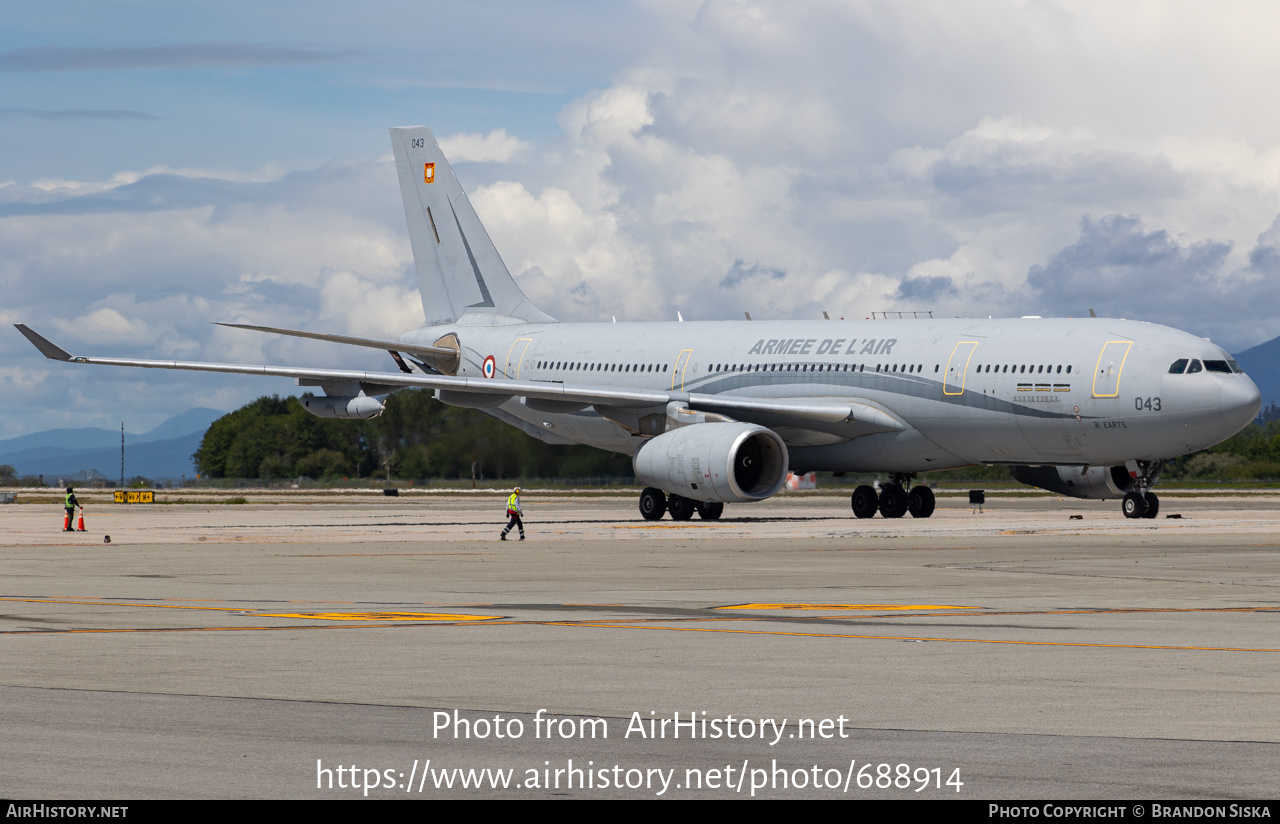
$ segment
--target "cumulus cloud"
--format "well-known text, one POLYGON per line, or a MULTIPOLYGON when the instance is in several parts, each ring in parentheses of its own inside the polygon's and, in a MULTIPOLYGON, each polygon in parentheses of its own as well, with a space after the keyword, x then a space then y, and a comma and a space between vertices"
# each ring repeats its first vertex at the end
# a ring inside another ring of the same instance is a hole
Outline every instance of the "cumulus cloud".
POLYGON ((1255 343, 1246 337, 1280 332, 1270 319, 1246 326, 1207 315, 1184 295, 1128 299, 1120 283, 1140 277, 1144 291, 1163 275, 1214 289, 1222 312, 1271 254, 1254 240, 1275 219, 1280 180, 1277 115, 1241 105, 1224 111, 1222 96, 1202 81, 1180 86, 1175 100, 1154 67, 1180 78, 1202 72, 1249 85, 1256 73, 1280 69, 1280 58, 1254 35, 1253 5, 1172 18, 1152 5, 1143 11, 989 1, 962 8, 927 1, 880 5, 707 1, 695 9, 661 6, 663 33, 648 56, 561 111, 562 140, 504 172, 474 201, 514 272, 527 274, 535 300, 565 319, 696 317, 818 317, 823 309, 850 317, 884 309, 932 309, 944 315, 1081 314, 1088 307, 1206 331, 1226 329, 1228 346, 1255 343), (1210 31, 1235 38, 1240 50, 1226 54, 1195 34, 1210 31), (1152 13, 1175 31, 1158 38, 1145 35, 1152 13), (535 206, 549 215, 554 206, 571 220, 530 219, 535 206), (1143 257, 1118 277, 1125 248, 1143 257))
MULTIPOLYGON (((286 363, 376 369, 386 366, 363 351, 214 327, 210 321, 232 320, 363 335, 394 336, 422 325, 423 319, 409 262, 410 254, 398 205, 378 202, 395 194, 395 167, 385 161, 337 165, 263 182, 227 179, 207 170, 138 175, 123 173, 95 186, 68 181, 24 185, 0 222, 0 281, 12 296, 3 313, 4 321, 26 323, 73 351, 127 357, 286 363)), ((31 376, 4 375, 2 384, 29 405, 46 405, 53 411, 36 426, 111 424, 100 417, 150 395, 141 429, 194 405, 230 409, 264 392, 292 392, 290 381, 259 381, 172 372, 127 373, 54 364, 31 376), (69 384, 85 405, 66 405, 69 384)), ((7 359, 44 365, 25 340, 12 331, 0 338, 0 351, 7 359)))
MULTIPOLYGON (((1280 108, 1254 105, 1280 67, 1269 33, 1280 24, 1280 6, 1242 2, 1168 9, 1164 3, 1083 4, 905 0, 891 4, 716 0, 693 4, 657 1, 642 5, 649 47, 607 82, 568 101, 559 114, 560 135, 527 142, 507 128, 453 134, 441 141, 510 270, 534 303, 563 320, 741 318, 865 317, 875 310, 933 310, 936 316, 1083 315, 1088 309, 1188 328, 1238 351, 1280 333, 1280 307, 1269 286, 1280 273, 1280 108)), ((15 299, 4 316, 104 341, 128 354, 365 365, 365 352, 207 327, 203 321, 224 319, 362 334, 396 334, 421 322, 394 169, 385 158, 285 172, 158 167, 79 181, 73 172, 0 185, 0 281, 15 299)), ((0 69, 127 68, 179 59, 168 52, 23 52, 0 53, 0 69)), ((176 391, 248 397, 268 387, 166 376, 176 391)), ((271 51, 209 49, 192 60, 271 60, 271 51)), ((301 51, 278 59, 337 61, 340 53, 301 51)), ((28 378, 24 392, 54 393, 49 382, 28 378)), ((0 342, 6 357, 27 344, 12 335, 0 342)), ((91 390, 118 393, 116 375, 91 390)))
POLYGON ((499 127, 486 135, 478 133, 459 133, 439 140, 439 144, 446 154, 453 162, 492 162, 507 163, 533 147, 499 127))
POLYGON ((1240 342, 1275 335, 1275 318, 1280 312, 1280 296, 1275 287, 1275 267, 1280 258, 1278 223, 1258 237, 1245 266, 1233 266, 1230 243, 1177 238, 1164 229, 1148 230, 1137 216, 1108 215, 1098 219, 1084 218, 1078 239, 1029 271, 1025 290, 1029 300, 1061 314, 1083 315, 1087 306, 1107 315, 1145 319, 1156 317, 1171 325, 1200 332, 1240 351, 1240 342))
POLYGON ((55 323, 56 327, 65 334, 85 343, 114 343, 137 344, 150 341, 153 332, 145 322, 135 319, 128 319, 115 309, 108 307, 102 307, 82 316, 68 320, 58 319, 55 323))

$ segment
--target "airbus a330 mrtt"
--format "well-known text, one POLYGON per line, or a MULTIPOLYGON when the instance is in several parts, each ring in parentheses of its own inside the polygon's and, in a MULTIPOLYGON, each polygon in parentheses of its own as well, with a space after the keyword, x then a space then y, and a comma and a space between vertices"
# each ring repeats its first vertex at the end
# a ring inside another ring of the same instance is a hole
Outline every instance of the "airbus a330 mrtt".
POLYGON ((783 487, 788 471, 881 472, 889 478, 878 490, 864 485, 853 491, 851 505, 856 517, 928 517, 934 510, 933 492, 910 481, 922 472, 980 464, 1007 464, 1022 482, 1079 498, 1121 498, 1126 517, 1155 517, 1159 501, 1151 491, 1167 458, 1209 447, 1231 436, 1257 415, 1260 391, 1223 349, 1200 337, 1152 323, 1102 318, 936 319, 848 321, 743 321, 644 323, 560 323, 531 304, 512 278, 430 131, 423 126, 390 130, 426 321, 424 328, 385 340, 236 324, 228 326, 387 350, 396 371, 369 372, 283 366, 142 360, 73 355, 21 324, 16 327, 49 358, 76 363, 284 376, 324 392, 303 402, 313 414, 331 418, 368 418, 382 413, 381 396, 405 387, 431 388, 442 403, 479 409, 550 444, 578 443, 633 456, 635 476, 647 485, 639 501, 644 518, 719 518, 725 503, 767 500, 783 487))

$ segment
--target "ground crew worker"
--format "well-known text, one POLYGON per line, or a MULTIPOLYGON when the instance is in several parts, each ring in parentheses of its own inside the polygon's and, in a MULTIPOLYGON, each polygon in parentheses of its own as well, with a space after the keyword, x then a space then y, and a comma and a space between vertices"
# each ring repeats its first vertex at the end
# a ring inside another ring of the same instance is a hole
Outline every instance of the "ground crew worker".
POLYGON ((79 505, 73 491, 73 487, 67 486, 64 505, 66 513, 65 526, 64 531, 75 531, 72 520, 75 508, 79 506, 82 511, 83 507, 79 505))
POLYGON ((525 535, 521 516, 522 512, 519 500, 520 488, 516 487, 508 499, 506 513, 510 520, 507 525, 501 533, 500 540, 505 541, 507 535, 513 526, 518 527, 521 541, 525 540, 525 535))

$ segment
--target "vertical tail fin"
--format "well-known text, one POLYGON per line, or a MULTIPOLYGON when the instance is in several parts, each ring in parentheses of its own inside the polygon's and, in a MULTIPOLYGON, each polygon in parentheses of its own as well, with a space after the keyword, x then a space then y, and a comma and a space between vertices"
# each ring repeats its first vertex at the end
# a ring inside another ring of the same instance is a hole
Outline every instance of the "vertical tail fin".
POLYGON ((533 322, 555 322, 527 299, 512 278, 429 129, 421 126, 390 128, 392 143, 424 310, 428 326, 456 322, 465 314, 498 315, 533 322))

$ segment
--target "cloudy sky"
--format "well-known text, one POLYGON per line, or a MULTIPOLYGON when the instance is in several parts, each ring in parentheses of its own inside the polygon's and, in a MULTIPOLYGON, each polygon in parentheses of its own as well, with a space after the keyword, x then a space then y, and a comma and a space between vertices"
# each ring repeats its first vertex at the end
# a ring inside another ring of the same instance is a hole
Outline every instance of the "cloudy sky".
POLYGON ((214 328, 210 321, 241 321, 362 335, 395 336, 423 323, 386 127, 424 123, 435 131, 513 274, 541 308, 565 321, 687 319, 862 317, 876 310, 933 310, 937 316, 1104 315, 1152 320, 1208 336, 1235 352, 1280 335, 1280 112, 1272 87, 1280 71, 1280 4, 1261 2, 848 1, 741 0, 610 2, 225 2, 211 4, 63 2, 6 4, 0 42, 0 322, 0 439, 59 426, 120 426, 141 432, 195 405, 230 410, 261 394, 295 391, 289 380, 63 366, 43 359, 8 323, 25 322, 76 353, 391 369, 377 353, 214 328))

